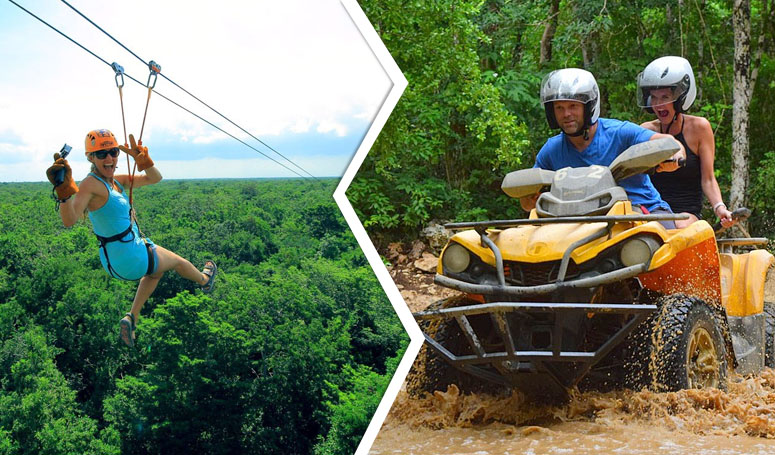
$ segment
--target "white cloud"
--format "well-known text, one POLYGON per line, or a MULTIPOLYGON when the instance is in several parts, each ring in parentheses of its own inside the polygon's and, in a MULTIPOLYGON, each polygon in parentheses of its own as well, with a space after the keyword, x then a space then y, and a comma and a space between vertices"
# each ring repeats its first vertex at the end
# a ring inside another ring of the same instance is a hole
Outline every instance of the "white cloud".
MULTIPOLYGON (((314 131, 362 135, 346 127, 365 115, 373 117, 390 86, 390 81, 338 0, 230 1, 220 2, 139 0, 128 3, 72 0, 72 4, 145 60, 154 60, 162 65, 162 73, 259 138, 314 131)), ((6 1, 0 5, 0 58, 4 65, 0 77, 0 124, 21 139, 30 156, 29 167, 46 161, 65 141, 82 151, 81 140, 89 129, 108 127, 123 141, 119 96, 112 69, 6 1)), ((145 84, 149 69, 61 2, 29 2, 25 6, 109 62, 118 61, 127 73, 145 84)), ((231 139, 155 94, 151 96, 143 138, 145 142, 174 140, 198 144, 231 139)), ((239 138, 246 135, 159 75, 156 90, 239 138)), ((123 96, 128 132, 139 135, 148 90, 125 77, 123 96)), ((0 182, 14 177, 0 172, 0 182)))
POLYGON ((223 140, 224 138, 223 134, 219 133, 210 133, 206 135, 199 135, 195 137, 192 141, 192 143, 197 144, 210 144, 220 140, 223 140))
POLYGON ((316 130, 317 132, 322 133, 328 133, 333 131, 337 136, 342 137, 347 135, 348 130, 346 126, 338 122, 329 120, 325 120, 320 122, 316 130))

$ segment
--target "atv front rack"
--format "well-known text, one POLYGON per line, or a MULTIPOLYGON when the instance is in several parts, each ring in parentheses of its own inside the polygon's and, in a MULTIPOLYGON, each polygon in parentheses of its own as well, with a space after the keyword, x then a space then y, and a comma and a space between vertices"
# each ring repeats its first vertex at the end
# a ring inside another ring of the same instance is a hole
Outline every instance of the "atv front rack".
POLYGON ((734 248, 738 247, 767 245, 769 241, 769 238, 745 237, 743 238, 725 238, 717 239, 717 243, 720 253, 728 253, 730 254, 734 252, 734 248))
POLYGON ((423 332, 426 341, 440 356, 454 367, 485 380, 508 386, 516 386, 514 379, 518 373, 546 373, 565 390, 577 384, 589 371, 596 364, 621 342, 656 309, 656 305, 644 304, 539 303, 525 302, 494 302, 418 312, 413 314, 416 320, 435 320, 450 322, 454 318, 467 341, 470 354, 457 354, 450 351, 427 334, 423 332), (623 314, 631 317, 622 327, 593 351, 563 351, 561 347, 563 343, 562 319, 581 314, 623 314), (508 314, 514 312, 529 314, 554 312, 554 321, 549 349, 521 351, 515 347, 520 335, 512 326, 508 314), (504 348, 488 351, 479 337, 491 334, 476 334, 469 317, 489 314, 500 342, 493 344, 504 348))

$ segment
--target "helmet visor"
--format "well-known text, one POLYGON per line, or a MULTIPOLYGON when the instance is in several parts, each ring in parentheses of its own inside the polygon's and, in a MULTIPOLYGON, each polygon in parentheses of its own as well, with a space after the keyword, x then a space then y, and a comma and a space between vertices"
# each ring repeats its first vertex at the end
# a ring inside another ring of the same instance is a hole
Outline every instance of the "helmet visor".
POLYGON ((675 84, 664 86, 645 86, 639 84, 637 101, 639 107, 644 108, 655 107, 673 103, 688 91, 689 87, 689 81, 681 80, 675 84))
POLYGON ((541 85, 541 100, 543 104, 554 101, 576 101, 585 104, 597 98, 597 88, 594 80, 588 80, 584 78, 585 74, 581 74, 571 73, 570 77, 560 75, 556 71, 549 74, 544 77, 541 85))

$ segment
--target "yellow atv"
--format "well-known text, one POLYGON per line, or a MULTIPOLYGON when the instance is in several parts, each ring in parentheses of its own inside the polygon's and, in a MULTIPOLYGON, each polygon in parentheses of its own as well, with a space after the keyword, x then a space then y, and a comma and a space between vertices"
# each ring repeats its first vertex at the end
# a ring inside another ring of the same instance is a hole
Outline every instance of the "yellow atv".
POLYGON ((748 375, 775 364, 775 313, 771 304, 763 301, 765 275, 775 260, 765 249, 736 253, 731 249, 766 243, 766 239, 717 239, 712 226, 701 220, 683 229, 666 229, 659 221, 681 219, 686 215, 646 214, 632 207, 624 189, 615 182, 654 168, 677 152, 677 143, 670 138, 632 146, 607 167, 566 168, 555 172, 533 168, 507 174, 501 187, 510 197, 519 198, 543 191, 528 219, 447 224, 450 230, 466 229, 452 236, 441 254, 435 283, 464 292, 463 296, 439 301, 424 311, 414 313, 427 341, 409 377, 410 394, 444 389, 452 382, 464 389, 493 389, 493 383, 522 390, 532 396, 562 397, 573 386, 586 385, 599 389, 614 386, 640 387, 646 385, 658 390, 725 386, 728 367, 748 375))

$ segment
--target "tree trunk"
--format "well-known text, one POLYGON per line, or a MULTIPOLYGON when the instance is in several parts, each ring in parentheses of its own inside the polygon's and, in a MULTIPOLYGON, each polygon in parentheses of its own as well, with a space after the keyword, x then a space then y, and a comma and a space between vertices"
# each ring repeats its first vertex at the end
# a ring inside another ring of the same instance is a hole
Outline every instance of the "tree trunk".
POLYGON ((748 161, 749 153, 749 108, 753 86, 751 78, 751 59, 750 0, 734 0, 733 13, 734 43, 734 68, 733 111, 732 120, 733 124, 732 163, 732 179, 729 203, 732 209, 745 206, 745 196, 747 187, 749 171, 748 161))
POLYGON ((595 41, 597 34, 596 30, 580 38, 580 45, 582 56, 583 68, 589 71, 592 71, 591 67, 596 56, 595 41))
MULTIPOLYGON (((704 73, 703 70, 705 66, 704 49, 704 40, 699 38, 696 42, 697 48, 697 58, 695 70, 695 74, 697 83, 697 100, 702 102, 703 96, 702 90, 704 73)), ((703 0, 698 7, 701 15, 705 9, 705 0, 703 0)))
POLYGON ((539 67, 542 67, 552 59, 552 43, 556 30, 558 22, 559 0, 551 0, 551 5, 548 19, 541 39, 540 48, 540 54, 539 67))
POLYGON ((749 108, 758 75, 762 55, 766 42, 767 31, 775 19, 775 11, 766 1, 755 53, 752 59, 751 42, 751 19, 750 0, 735 0, 733 10, 733 22, 735 41, 734 68, 733 132, 732 155, 732 178, 730 196, 730 207, 736 208, 745 206, 749 172, 749 138, 748 134, 749 120, 749 108))

